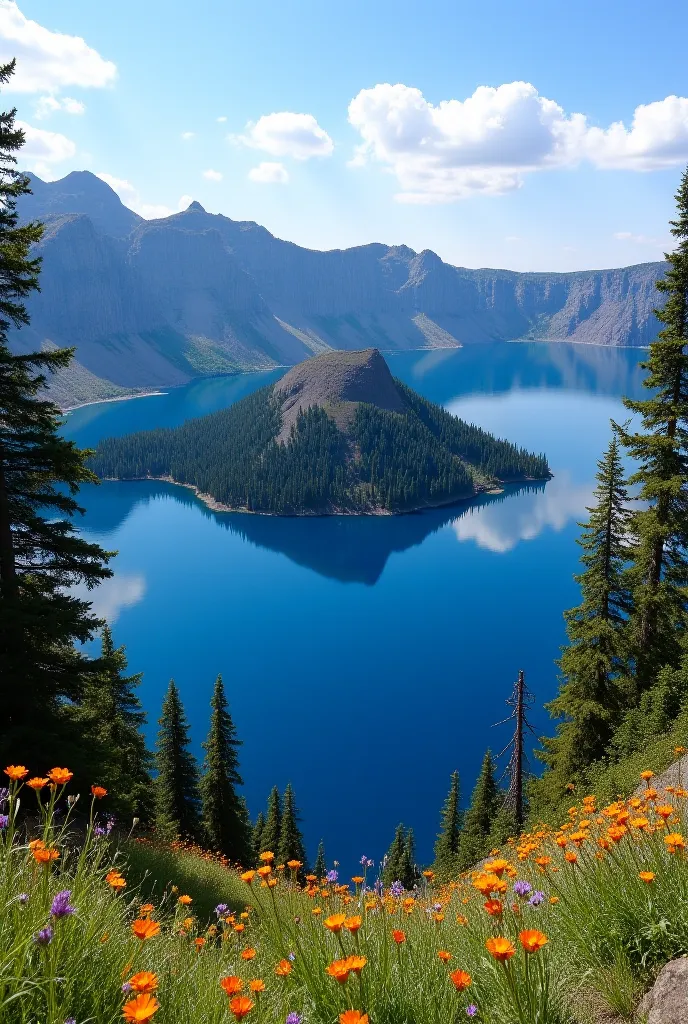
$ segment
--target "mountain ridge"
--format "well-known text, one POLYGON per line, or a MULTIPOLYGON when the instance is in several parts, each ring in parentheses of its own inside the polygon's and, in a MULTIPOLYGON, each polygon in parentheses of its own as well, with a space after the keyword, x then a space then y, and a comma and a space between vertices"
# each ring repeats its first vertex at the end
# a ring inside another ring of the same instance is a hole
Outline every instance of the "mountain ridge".
POLYGON ((310 250, 274 236, 260 224, 207 213, 198 201, 169 217, 147 221, 125 207, 107 183, 85 170, 50 183, 31 175, 33 194, 20 200, 21 219, 45 219, 47 230, 38 250, 44 259, 40 293, 29 300, 31 327, 12 334, 12 345, 16 349, 76 344, 76 365, 53 382, 53 394, 64 407, 93 386, 101 397, 182 384, 196 376, 295 364, 323 351, 375 347, 387 351, 453 347, 499 340, 563 340, 612 346, 647 346, 657 333, 655 280, 666 270, 662 262, 613 269, 549 273, 453 267, 429 249, 418 253, 406 246, 372 243, 348 249, 310 250))

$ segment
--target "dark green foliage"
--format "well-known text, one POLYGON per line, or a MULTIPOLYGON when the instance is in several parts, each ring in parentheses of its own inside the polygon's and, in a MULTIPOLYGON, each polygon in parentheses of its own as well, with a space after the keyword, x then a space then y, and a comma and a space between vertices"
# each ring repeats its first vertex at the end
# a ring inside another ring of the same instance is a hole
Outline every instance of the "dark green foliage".
POLYGON ((279 843, 276 853, 277 862, 286 865, 288 861, 294 860, 300 861, 302 865, 301 876, 307 873, 307 858, 302 834, 299 828, 299 816, 291 783, 286 787, 282 803, 282 814, 279 843))
POLYGON ((313 871, 318 879, 323 879, 327 872, 324 845, 323 839, 321 839, 318 846, 317 855, 313 871))
POLYGON ((282 811, 281 797, 276 785, 271 791, 268 799, 266 816, 262 836, 262 850, 259 852, 272 852, 276 857, 279 846, 281 833, 282 811))
POLYGON ((627 617, 631 607, 627 570, 629 521, 628 500, 617 438, 613 436, 605 454, 598 464, 596 499, 578 542, 583 550, 581 560, 585 571, 575 578, 581 587, 582 603, 565 614, 569 644, 564 650, 559 663, 563 679, 558 695, 548 706, 551 716, 560 720, 555 738, 543 739, 543 750, 537 754, 549 769, 540 780, 532 784, 532 795, 539 809, 564 797, 570 783, 577 784, 588 766, 604 755, 614 731, 633 696, 625 655, 627 617))
POLYGON ((263 813, 259 812, 254 823, 252 831, 252 843, 253 861, 257 864, 259 856, 263 849, 262 842, 262 838, 265 825, 265 817, 263 813))
POLYGON ((417 870, 415 864, 415 853, 413 832, 410 828, 406 834, 403 824, 398 824, 393 841, 382 863, 382 884, 387 888, 395 882, 401 882, 405 889, 411 889, 417 880, 417 870))
POLYGON ((200 837, 200 803, 198 789, 198 769, 194 758, 189 749, 189 728, 176 684, 171 679, 162 707, 155 760, 158 774, 155 783, 156 808, 155 813, 155 827, 161 838, 168 839, 178 836, 194 840, 200 837))
POLYGON ((442 810, 441 821, 441 829, 435 844, 433 869, 439 881, 447 881, 455 877, 458 870, 458 858, 461 826, 460 795, 459 775, 457 770, 451 774, 451 783, 449 792, 442 810))
MULTIPOLYGON (((47 375, 69 364, 71 349, 13 356, 8 348, 8 330, 30 323, 23 300, 38 288, 40 260, 31 257, 31 247, 41 239, 42 225, 35 223, 18 226, 16 199, 30 192, 29 179, 16 170, 16 154, 24 144, 24 133, 15 126, 15 109, 0 114, 0 686, 3 696, 0 729, 0 759, 23 760, 38 772, 48 763, 69 757, 71 743, 77 743, 65 712, 65 701, 81 698, 84 672, 95 667, 75 644, 90 640, 101 623, 91 611, 90 604, 66 589, 78 583, 90 588, 112 573, 105 567, 109 556, 97 545, 88 543, 78 536, 71 520, 80 510, 74 496, 82 483, 95 479, 84 463, 84 453, 59 435, 60 411, 43 393, 47 375)), ((0 66, 0 85, 7 84, 15 70, 15 61, 0 66)))
POLYGON ((666 256, 669 268, 664 279, 657 282, 657 288, 668 297, 664 308, 655 312, 664 327, 650 347, 649 359, 641 365, 649 371, 644 383, 652 395, 641 401, 625 400, 626 408, 641 417, 642 431, 621 431, 622 442, 639 467, 628 483, 638 486, 638 497, 648 505, 634 513, 631 583, 634 603, 629 632, 639 691, 649 688, 663 665, 678 666, 682 652, 681 637, 685 628, 688 526, 688 333, 688 169, 676 194, 677 219, 671 222, 672 234, 679 240, 676 251, 666 256))
POLYGON ((281 426, 281 409, 270 387, 256 392, 229 408, 175 428, 145 432, 101 442, 92 464, 100 476, 121 478, 166 477, 192 485, 227 506, 262 512, 290 513, 383 508, 394 511, 447 502, 474 494, 476 487, 502 480, 548 477, 546 458, 532 455, 457 419, 396 382, 410 410, 405 413, 392 413, 361 402, 354 406, 344 432, 321 406, 300 413, 287 444, 275 443, 281 426))
POLYGON ((237 738, 236 729, 229 712, 222 677, 218 676, 213 691, 209 734, 203 746, 206 753, 203 774, 199 787, 202 804, 202 822, 205 842, 214 850, 221 853, 234 863, 246 866, 252 861, 252 838, 243 803, 237 793, 237 787, 244 784, 239 772, 239 762, 237 750, 241 743, 237 738))
POLYGON ((491 838, 496 819, 504 803, 504 793, 499 789, 495 777, 495 764, 489 749, 484 757, 480 773, 473 792, 470 806, 465 814, 461 833, 459 851, 459 870, 467 870, 488 854, 492 847, 491 838))
POLYGON ((114 812, 125 824, 135 816, 146 822, 151 819, 153 812, 153 784, 150 772, 154 760, 146 747, 142 731, 146 721, 146 715, 135 692, 141 681, 142 674, 126 675, 127 661, 124 647, 115 649, 110 629, 105 625, 102 632, 102 650, 97 672, 87 675, 82 701, 73 712, 86 762, 87 777, 81 780, 82 792, 87 792, 91 784, 99 784, 108 788, 107 809, 114 812))

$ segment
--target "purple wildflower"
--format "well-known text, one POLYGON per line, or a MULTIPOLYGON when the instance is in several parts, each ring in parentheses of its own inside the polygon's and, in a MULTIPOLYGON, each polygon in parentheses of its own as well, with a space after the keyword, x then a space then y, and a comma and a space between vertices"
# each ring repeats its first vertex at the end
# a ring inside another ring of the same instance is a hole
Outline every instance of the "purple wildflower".
POLYGON ((296 955, 292 952, 291 951, 288 955, 288 959, 293 962, 296 958, 296 955))
POLYGON ((543 902, 545 898, 545 894, 541 891, 534 891, 529 900, 529 905, 534 906, 539 906, 543 902))
POLYGON ((285 1024, 302 1024, 302 1017, 296 1012, 290 1012, 287 1016, 285 1024))
POLYGON ((34 942, 39 945, 46 946, 52 941, 53 935, 53 928, 49 925, 38 931, 34 936, 34 942))
POLYGON ((228 912, 229 908, 227 904, 221 903, 215 907, 215 912, 218 917, 223 916, 228 912))
POLYGON ((53 918, 58 919, 73 914, 76 908, 70 904, 71 890, 64 890, 56 894, 53 900, 50 913, 53 918))
POLYGON ((129 994, 132 990, 132 986, 129 982, 125 982, 121 987, 121 990, 124 995, 129 994))
POLYGON ((9 820, 8 815, 4 814, 0 814, 0 830, 4 829, 8 826, 9 820))
POLYGON ((530 883, 524 880, 519 880, 514 883, 513 889, 516 894, 521 897, 525 897, 532 891, 532 887, 530 883))
POLYGON ((477 1016, 478 1009, 475 1004, 470 1004, 466 1008, 466 1012, 467 1016, 472 1017, 470 1018, 477 1016))
POLYGON ((360 858, 360 864, 364 867, 368 866, 367 865, 367 857, 368 856, 364 855, 360 858))
POLYGON ((17 896, 17 899, 21 906, 26 906, 29 900, 29 893, 22 893, 17 896))
POLYGON ((97 825, 94 829, 94 835, 97 837, 102 837, 108 835, 107 831, 103 826, 97 825))
POLYGON ((327 882, 332 883, 336 883, 338 879, 338 872, 335 870, 331 870, 327 872, 326 877, 327 882))
POLYGON ((9 798, 9 789, 6 787, 0 787, 0 807, 3 807, 9 798))
POLYGON ((404 890, 404 886, 401 882, 397 880, 392 883, 390 887, 390 894, 395 897, 399 897, 403 894, 404 890))
POLYGON ((64 1024, 76 1024, 76 1022, 75 1018, 71 1017, 70 1017, 65 1020, 64 1024))
POLYGON ((382 880, 378 878, 374 885, 374 890, 377 895, 381 895, 383 890, 383 885, 382 880))

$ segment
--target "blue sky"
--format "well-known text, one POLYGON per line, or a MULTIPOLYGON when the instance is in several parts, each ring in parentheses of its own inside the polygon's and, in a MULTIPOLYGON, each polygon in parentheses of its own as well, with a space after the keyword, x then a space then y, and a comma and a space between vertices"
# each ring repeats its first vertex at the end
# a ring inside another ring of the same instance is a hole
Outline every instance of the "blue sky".
POLYGON ((453 264, 532 270, 561 270, 624 265, 661 258, 678 178, 688 161, 688 82, 684 45, 688 24, 688 4, 668 0, 656 12, 641 2, 490 2, 382 0, 201 0, 194 5, 173 0, 18 0, 0 0, 0 58, 18 55, 20 68, 10 97, 27 129, 27 164, 44 177, 58 178, 75 169, 90 169, 112 183, 125 201, 148 217, 175 211, 194 197, 211 211, 260 222, 280 236, 314 248, 337 248, 377 241, 432 249, 453 264))

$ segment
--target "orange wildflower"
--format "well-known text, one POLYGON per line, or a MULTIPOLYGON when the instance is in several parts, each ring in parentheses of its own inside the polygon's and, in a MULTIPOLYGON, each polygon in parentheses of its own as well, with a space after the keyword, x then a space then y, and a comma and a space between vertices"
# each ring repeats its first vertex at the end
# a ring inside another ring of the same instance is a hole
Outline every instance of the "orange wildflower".
POLYGON ((496 899, 490 899, 484 903, 484 908, 490 916, 494 916, 497 917, 502 915, 503 911, 503 905, 501 901, 496 899))
POLYGON ((140 909, 140 913, 147 914, 151 913, 154 909, 154 905, 150 903, 144 903, 140 909))
POLYGON ((46 778, 39 777, 35 777, 27 780, 26 785, 31 788, 35 791, 42 789, 46 784, 47 786, 49 780, 46 778))
POLYGON ((58 850, 54 848, 46 848, 41 846, 33 849, 32 853, 36 863, 47 864, 59 858, 60 855, 58 850))
POLYGON ((578 859, 578 855, 572 851, 567 851, 565 854, 566 861, 572 864, 576 863, 578 859))
POLYGON ((240 877, 246 883, 250 884, 255 876, 256 872, 253 870, 249 870, 242 873, 240 877))
POLYGON ((29 842, 28 847, 31 852, 37 849, 45 849, 45 843, 40 839, 34 839, 29 842))
POLYGON ((542 932, 536 929, 530 929, 519 932, 519 939, 526 953, 534 953, 538 951, 549 941, 546 935, 542 932))
POLYGON ((344 925, 346 918, 346 914, 335 914, 326 918, 323 923, 327 929, 334 933, 339 933, 344 925))
MULTIPOLYGON (((361 885, 364 881, 364 877, 362 876, 354 876, 353 875, 352 880, 356 885, 361 885)), ((310 880, 310 876, 307 876, 307 880, 310 880)))
POLYGON ((347 981, 351 969, 347 965, 347 960, 338 960, 332 962, 326 969, 326 973, 335 979, 338 983, 343 984, 347 981))
POLYGON ((640 778, 647 783, 650 779, 654 777, 654 772, 650 770, 645 770, 640 773, 640 778))
POLYGON ((9 765, 4 771, 11 781, 21 781, 28 773, 28 769, 22 765, 9 765))
POLYGON ((432 880, 434 877, 434 872, 429 869, 422 872, 423 876, 424 877, 429 880, 432 880))
POLYGON ((644 883, 649 884, 653 882, 655 878, 654 872, 648 871, 641 871, 638 876, 644 883))
POLYGON ((439 950, 437 954, 439 959, 444 963, 448 962, 451 958, 451 953, 447 951, 443 950, 439 950))
POLYGON ((265 984, 263 980, 259 979, 252 979, 249 983, 249 988, 254 992, 259 993, 265 991, 265 984))
POLYGON ((286 863, 290 870, 295 871, 302 867, 302 862, 297 860, 290 860, 286 863))
POLYGON ((292 965, 290 961, 286 959, 282 959, 275 968, 275 974, 280 977, 285 977, 289 975, 292 970, 292 965))
POLYGON ((133 992, 144 994, 149 994, 154 992, 158 987, 158 978, 156 973, 144 971, 136 974, 129 979, 128 984, 133 992))
POLYGON ((184 894, 178 897, 178 903, 184 906, 187 906, 191 904, 193 900, 189 895, 184 894))
POLYGON ((472 981, 470 974, 462 970, 456 970, 449 975, 451 981, 457 991, 463 991, 471 985, 472 981))
POLYGON ((267 881, 267 886, 271 888, 273 888, 278 885, 278 880, 275 878, 269 878, 267 881))
POLYGON ((539 867, 543 868, 551 863, 551 858, 547 856, 541 856, 537 858, 536 857, 535 862, 539 867))
POLYGON ((198 937, 194 939, 194 944, 199 952, 206 943, 206 939, 203 937, 198 937))
POLYGON ((245 1016, 253 1009, 254 1005, 253 1001, 249 998, 245 996, 236 996, 230 1000, 229 1008, 236 1020, 240 1020, 245 1016))
POLYGON ((64 785, 68 783, 74 775, 69 769, 56 767, 50 770, 47 774, 50 781, 57 785, 64 785))
POLYGON ((255 958, 256 952, 255 948, 246 948, 240 953, 242 960, 249 961, 255 958))
POLYGON ((362 1014, 360 1010, 349 1009, 340 1014, 339 1019, 339 1024, 369 1024, 369 1019, 367 1014, 362 1014))
POLYGON ((235 995, 242 991, 244 983, 240 977, 236 976, 228 976, 220 979, 220 985, 229 997, 235 995))
POLYGON ((360 928, 362 924, 362 918, 358 916, 347 917, 344 922, 344 926, 349 932, 353 933, 357 932, 360 928))
POLYGON ((266 863, 271 863, 274 859, 274 853, 270 851, 266 851, 261 853, 259 859, 266 863))
POLYGON ((128 1022, 146 1022, 150 1020, 161 1006, 154 996, 148 993, 141 993, 124 1005, 122 1011, 123 1018, 128 1022))
POLYGON ((456 918, 457 923, 462 926, 466 926, 468 923, 468 918, 465 916, 457 913, 456 918))
POLYGON ((406 936, 404 932, 400 930, 392 930, 392 936, 394 941, 398 946, 406 941, 406 936))
POLYGON ((242 923, 237 923, 233 925, 233 931, 236 933, 240 933, 244 931, 246 926, 242 923))
POLYGON ((367 963, 367 958, 363 956, 355 955, 348 957, 345 962, 349 971, 359 974, 366 965, 367 963))
POLYGON ((677 849, 681 849, 685 848, 685 841, 683 837, 680 833, 674 832, 675 833, 670 833, 664 837, 664 841, 668 848, 669 852, 674 853, 677 849))
POLYGON ((656 812, 661 818, 665 820, 669 818, 672 814, 674 809, 673 806, 667 804, 655 807, 656 812))
POLYGON ((272 872, 271 866, 266 864, 257 869, 257 874, 262 878, 267 878, 272 872))
POLYGON ((123 889, 126 885, 126 881, 119 872, 115 870, 111 870, 106 876, 106 883, 116 890, 123 889))
POLYGON ((141 941, 145 941, 159 934, 160 932, 160 924, 147 918, 145 919, 138 919, 133 922, 131 926, 132 933, 141 941))
POLYGON ((489 861, 485 864, 485 872, 496 874, 499 878, 510 866, 509 861, 503 858, 500 858, 489 861))
POLYGON ((506 938, 498 936, 489 938, 486 942, 486 947, 489 953, 497 960, 501 962, 505 962, 515 954, 515 948, 511 942, 506 938))

